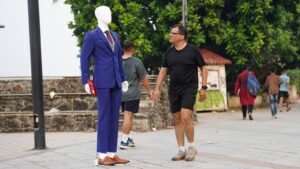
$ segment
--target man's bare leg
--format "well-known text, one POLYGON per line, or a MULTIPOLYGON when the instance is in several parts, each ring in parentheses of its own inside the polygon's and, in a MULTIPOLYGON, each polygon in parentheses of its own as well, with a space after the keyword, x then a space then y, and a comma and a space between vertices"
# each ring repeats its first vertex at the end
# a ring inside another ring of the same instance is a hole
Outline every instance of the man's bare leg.
POLYGON ((283 110, 283 97, 280 97, 279 104, 279 108, 281 113, 283 110))
POLYGON ((133 113, 128 111, 125 111, 124 114, 124 119, 122 127, 122 130, 123 134, 127 134, 128 135, 132 129, 132 123, 133 117, 133 113))
POLYGON ((289 105, 289 97, 287 97, 286 100, 286 110, 287 112, 291 109, 289 105))
POLYGON ((181 114, 184 126, 184 128, 185 134, 189 143, 188 149, 186 154, 185 159, 187 161, 191 161, 195 159, 197 152, 194 141, 194 127, 192 115, 192 110, 188 109, 181 109, 181 114))
POLYGON ((183 160, 185 158, 186 154, 184 146, 184 127, 180 112, 175 112, 177 113, 173 113, 174 120, 175 122, 175 132, 177 143, 179 148, 179 152, 173 157, 172 158, 173 161, 183 160))
POLYGON ((121 142, 120 147, 120 149, 129 149, 133 147, 135 147, 134 143, 131 142, 129 138, 130 131, 132 130, 133 113, 128 111, 125 111, 124 114, 124 119, 122 127, 122 131, 123 133, 121 142))
POLYGON ((194 126, 192 116, 192 110, 188 109, 183 109, 185 108, 181 109, 181 116, 183 123, 184 127, 184 131, 186 135, 187 139, 189 143, 194 143, 194 126))
POLYGON ((181 147, 179 146, 184 146, 184 127, 182 119, 181 114, 180 112, 177 112, 173 114, 175 122, 175 132, 178 146, 181 147))

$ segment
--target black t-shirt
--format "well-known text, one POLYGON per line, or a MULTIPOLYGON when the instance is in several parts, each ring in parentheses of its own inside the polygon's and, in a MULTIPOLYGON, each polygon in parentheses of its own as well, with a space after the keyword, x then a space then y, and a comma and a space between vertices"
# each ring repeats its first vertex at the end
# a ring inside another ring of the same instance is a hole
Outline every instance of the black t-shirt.
POLYGON ((170 79, 170 86, 177 86, 194 85, 198 85, 198 67, 201 67, 205 65, 205 63, 201 54, 200 53, 199 49, 195 46, 191 44, 187 44, 182 50, 178 50, 174 47, 169 48, 166 52, 162 67, 168 68, 170 79))

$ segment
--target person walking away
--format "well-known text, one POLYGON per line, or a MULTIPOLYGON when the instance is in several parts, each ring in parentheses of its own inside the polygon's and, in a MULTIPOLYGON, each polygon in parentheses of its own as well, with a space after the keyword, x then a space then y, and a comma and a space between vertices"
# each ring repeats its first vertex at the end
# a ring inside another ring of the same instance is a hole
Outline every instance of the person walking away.
POLYGON ((290 79, 288 75, 287 74, 288 71, 285 69, 282 71, 282 75, 280 77, 280 82, 281 80, 279 91, 279 101, 280 105, 279 103, 280 112, 283 112, 283 102, 285 99, 286 106, 286 110, 287 112, 291 109, 289 103, 289 94, 288 90, 290 79))
POLYGON ((120 145, 120 149, 129 149, 135 147, 135 144, 132 137, 129 137, 130 131, 132 130, 133 120, 133 115, 138 112, 141 94, 140 83, 141 82, 147 91, 150 98, 152 98, 152 93, 147 77, 147 72, 141 60, 134 56, 136 47, 135 47, 134 43, 129 41, 124 43, 123 48, 124 53, 123 56, 123 64, 128 83, 129 83, 129 87, 127 91, 122 93, 122 112, 124 112, 124 119, 122 127, 122 134, 123 132, 122 139, 120 145))
POLYGON ((265 83, 265 85, 264 85, 268 93, 270 104, 270 106, 272 117, 276 119, 277 117, 277 110, 278 96, 280 80, 278 74, 277 76, 274 70, 275 69, 271 69, 270 71, 270 75, 267 76, 265 83))
POLYGON ((248 65, 247 68, 240 73, 237 78, 235 84, 234 92, 236 96, 239 96, 241 105, 242 105, 243 120, 246 120, 247 114, 248 112, 249 120, 253 120, 253 107, 256 96, 251 95, 249 91, 248 90, 247 86, 248 76, 250 72, 254 77, 255 75, 253 71, 250 71, 250 67, 248 65))
POLYGON ((206 98, 207 71, 204 60, 197 47, 187 42, 188 33, 185 27, 179 24, 172 26, 169 40, 174 46, 171 47, 166 51, 161 69, 160 69, 154 94, 153 101, 156 103, 160 95, 161 84, 169 72, 169 88, 168 95, 169 93, 170 110, 175 120, 175 130, 176 138, 179 149, 178 153, 171 159, 174 161, 182 160, 191 161, 195 159, 197 152, 194 141, 194 126, 192 117, 195 100, 198 89, 198 66, 201 70, 202 80, 202 86, 199 91, 200 101, 204 101, 206 98), (188 143, 188 148, 186 152, 184 141, 186 136, 188 143))

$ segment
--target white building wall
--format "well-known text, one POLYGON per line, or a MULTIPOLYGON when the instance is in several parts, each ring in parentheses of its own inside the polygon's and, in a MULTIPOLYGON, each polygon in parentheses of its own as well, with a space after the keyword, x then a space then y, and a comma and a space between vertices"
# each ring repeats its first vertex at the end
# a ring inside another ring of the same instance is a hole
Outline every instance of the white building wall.
MULTIPOLYGON (((76 45, 76 37, 72 36, 72 30, 68 29, 67 25, 69 21, 74 20, 69 6, 64 4, 62 0, 58 1, 57 3, 53 3, 53 0, 40 0, 39 3, 40 16, 41 38, 42 56, 43 76, 80 76, 79 59, 77 56, 79 53, 79 49, 76 45)), ((0 28, 0 77, 18 77, 31 76, 31 67, 29 43, 28 9, 27 0, 0 0, 0 25, 5 25, 5 28, 0 28)))

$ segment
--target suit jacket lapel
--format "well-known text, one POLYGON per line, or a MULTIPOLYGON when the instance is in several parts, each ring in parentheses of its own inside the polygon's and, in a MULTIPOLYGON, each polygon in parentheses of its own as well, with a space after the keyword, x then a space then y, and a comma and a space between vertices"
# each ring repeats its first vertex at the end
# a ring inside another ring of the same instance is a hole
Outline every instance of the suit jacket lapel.
POLYGON ((96 31, 98 36, 103 39, 104 39, 106 45, 113 53, 113 50, 112 50, 110 45, 107 39, 102 30, 98 27, 97 27, 96 31))

